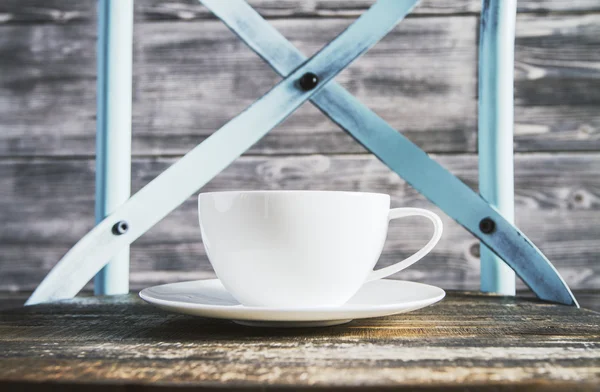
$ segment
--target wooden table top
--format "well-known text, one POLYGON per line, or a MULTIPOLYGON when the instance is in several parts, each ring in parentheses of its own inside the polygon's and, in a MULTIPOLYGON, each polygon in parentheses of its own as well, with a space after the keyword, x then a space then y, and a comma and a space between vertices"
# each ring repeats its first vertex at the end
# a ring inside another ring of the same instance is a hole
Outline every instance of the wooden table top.
POLYGON ((308 329, 264 329, 240 326, 231 322, 167 313, 145 304, 134 295, 82 298, 0 312, 0 389, 25 385, 35 390, 60 389, 92 391, 97 390, 158 390, 178 386, 184 389, 211 389, 224 386, 256 388, 303 387, 354 387, 375 390, 399 387, 453 390, 600 390, 600 312, 549 304, 532 299, 489 296, 483 294, 450 292, 444 301, 428 308, 402 315, 355 321, 343 326, 308 329))

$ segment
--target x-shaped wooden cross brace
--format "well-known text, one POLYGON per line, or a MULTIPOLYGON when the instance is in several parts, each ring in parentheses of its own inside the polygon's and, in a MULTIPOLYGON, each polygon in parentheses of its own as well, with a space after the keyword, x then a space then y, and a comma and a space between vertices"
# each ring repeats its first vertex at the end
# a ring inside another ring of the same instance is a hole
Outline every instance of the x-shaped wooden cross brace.
POLYGON ((119 250, 130 244, 209 181, 305 102, 309 100, 325 114, 410 184, 478 238, 506 262, 541 299, 572 305, 578 305, 568 287, 547 258, 515 227, 505 219, 481 197, 331 79, 382 38, 413 9, 418 0, 380 0, 339 36, 308 60, 243 0, 199 0, 285 79, 247 109, 200 144, 133 196, 80 240, 53 269, 30 298, 28 304, 74 296, 119 250))

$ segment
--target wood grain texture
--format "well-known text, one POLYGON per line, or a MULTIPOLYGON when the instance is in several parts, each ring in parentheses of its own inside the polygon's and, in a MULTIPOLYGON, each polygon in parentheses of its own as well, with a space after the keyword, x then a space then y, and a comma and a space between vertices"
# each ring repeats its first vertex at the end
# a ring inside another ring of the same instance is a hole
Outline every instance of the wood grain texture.
POLYGON ((586 150, 598 151, 600 147, 600 118, 598 108, 600 104, 600 96, 594 93, 600 91, 600 14, 573 17, 555 16, 536 17, 528 16, 520 16, 517 21, 518 30, 515 46, 515 146, 517 151, 586 150))
MULTIPOLYGON (((0 311, 14 309, 22 307, 31 294, 31 291, 19 291, 13 292, 0 290, 0 311)), ((600 291, 589 289, 587 290, 573 290, 574 294, 581 308, 595 311, 595 312, 600 313, 600 291)), ((516 295, 525 298, 535 299, 536 297, 530 290, 519 290, 516 295)), ((77 297, 89 297, 94 296, 93 291, 86 290, 79 293, 77 297)))
MULTIPOLYGON (((135 26, 134 53, 133 151, 137 154, 180 154, 189 150, 256 100, 281 79, 217 20, 191 24, 171 23, 142 23, 135 26)), ((415 19, 404 21, 362 58, 353 64, 336 79, 393 125, 430 151, 474 151, 475 144, 476 49, 473 44, 476 24, 476 17, 415 19)), ((0 152, 3 156, 26 155, 93 155, 95 124, 95 31, 84 25, 0 26, 0 55, 5 58, 0 84, 0 152)), ((363 152, 364 150, 308 103, 254 148, 253 153, 363 152)), ((350 19, 332 19, 317 25, 307 19, 275 20, 273 25, 309 56, 351 24, 350 19)))
MULTIPOLYGON (((0 214, 0 290, 33 289, 51 267, 93 224, 93 158, 95 133, 95 0, 4 0, 0 2, 0 214)), ((274 85, 280 79, 219 22, 211 18, 195 0, 136 0, 134 95, 134 189, 138 189, 165 168, 172 160, 192 148, 274 85)), ((423 0, 416 13, 336 80, 427 151, 442 153, 476 152, 476 67, 479 0, 423 0)), ((520 0, 517 24, 515 146, 518 152, 561 151, 600 151, 600 13, 600 1, 520 0)), ((395 205, 432 206, 373 158, 362 154, 366 151, 308 104, 253 148, 250 154, 212 182, 206 189, 326 189, 382 191, 393 194, 395 205)), ((597 153, 548 155, 537 154, 517 156, 518 223, 557 265, 572 287, 600 288, 598 192, 599 158, 597 153)), ((195 203, 191 200, 133 245, 132 288, 154 283, 213 276, 198 236, 195 203)), ((258 0, 250 2, 306 54, 312 54, 341 31, 372 2, 328 0, 258 0)), ((444 216, 446 236, 433 254, 397 277, 435 283, 447 288, 477 289, 479 269, 476 240, 444 216)), ((420 247, 428 237, 427 227, 407 230, 417 219, 394 225, 382 261, 384 266, 420 247)), ((439 160, 475 188, 477 175, 474 155, 438 156, 439 160)))
POLYGON ((0 311, 22 307, 29 296, 31 292, 24 291, 14 292, 0 291, 0 311))
MULTIPOLYGON (((96 0, 5 0, 0 3, 0 23, 82 23, 93 21, 96 16, 96 0)), ((277 0, 248 0, 250 4, 266 18, 326 17, 357 17, 375 2, 372 0, 354 0, 350 2, 335 0, 320 0, 314 1, 292 0, 281 1, 277 0)), ((136 21, 194 21, 214 18, 211 13, 196 0, 143 0, 134 2, 136 21)), ((478 0, 424 0, 413 12, 417 14, 447 14, 473 12, 479 8, 478 0)))
MULTIPOLYGON (((134 66, 133 148, 136 155, 184 153, 241 111, 275 84, 280 79, 218 21, 205 21, 201 23, 137 23, 135 29, 134 66)), ((395 127, 429 152, 474 152, 476 147, 476 48, 477 18, 470 16, 412 18, 405 21, 371 51, 338 77, 338 81, 395 127)), ((0 89, 0 156, 64 156, 93 154, 95 122, 95 29, 85 24, 67 25, 0 25, 0 53, 3 59, 0 89)), ((542 151, 597 150, 600 146, 600 114, 596 109, 600 103, 600 15, 520 16, 517 22, 515 144, 517 151, 542 151)), ((365 151, 310 105, 306 105, 252 149, 254 153, 268 154, 297 153, 354 153, 365 151)), ((326 19, 319 23, 302 18, 272 21, 302 51, 311 54, 350 24, 348 19, 326 19)))
POLYGON ((239 326, 229 321, 170 314, 144 304, 135 295, 100 298, 85 298, 0 312, 0 385, 13 386, 35 381, 37 389, 71 383, 69 387, 89 390, 86 384, 102 384, 103 388, 125 386, 142 390, 151 383, 153 388, 183 386, 190 388, 234 386, 238 388, 319 387, 444 388, 453 387, 462 390, 564 390, 595 391, 600 381, 600 314, 581 309, 542 303, 535 300, 451 292, 442 302, 430 307, 402 315, 354 321, 344 326, 308 329, 263 329, 239 326))
MULTIPOLYGON (((93 187, 94 163, 90 160, 8 160, 0 162, 0 245, 0 290, 31 290, 72 245, 93 226, 93 187)), ((516 187, 517 223, 557 266, 572 288, 596 288, 600 286, 600 266, 597 262, 600 251, 600 178, 600 154, 528 155, 518 154, 516 160, 516 187)), ((392 206, 414 206, 437 209, 371 155, 322 156, 317 155, 300 157, 243 157, 209 183, 202 191, 242 189, 318 189, 385 192, 392 195, 392 206)), ((192 198, 132 245, 131 285, 135 288, 156 283, 214 276, 201 244, 198 229, 196 199, 192 198)), ((438 284, 446 288, 478 289, 479 267, 477 240, 446 216, 442 215, 445 226, 443 238, 431 254, 417 264, 395 277, 438 284)), ((416 217, 396 222, 392 225, 380 264, 387 265, 413 252, 425 244, 430 234, 430 228, 416 217)), ((169 158, 141 159, 134 159, 132 176, 134 192, 165 169, 175 159, 169 158)), ((477 157, 472 156, 440 156, 434 157, 470 185, 477 187, 477 157)))
MULTIPOLYGON (((60 23, 82 23, 94 20, 96 15, 95 0, 3 0, 0 4, 0 23, 60 23)), ((269 18, 320 17, 355 17, 359 15, 375 1, 372 0, 354 0, 350 1, 334 0, 288 0, 284 1, 270 0, 249 0, 250 4, 264 16, 269 18)), ((135 16, 137 21, 168 21, 172 20, 191 21, 212 18, 211 14, 195 0, 143 0, 135 2, 135 16)), ((519 0, 518 5, 518 12, 523 13, 574 12, 600 11, 600 6, 596 0, 579 0, 575 1, 553 0, 519 0)), ((476 14, 480 12, 481 4, 480 0, 423 0, 414 11, 413 15, 433 15, 476 14)))

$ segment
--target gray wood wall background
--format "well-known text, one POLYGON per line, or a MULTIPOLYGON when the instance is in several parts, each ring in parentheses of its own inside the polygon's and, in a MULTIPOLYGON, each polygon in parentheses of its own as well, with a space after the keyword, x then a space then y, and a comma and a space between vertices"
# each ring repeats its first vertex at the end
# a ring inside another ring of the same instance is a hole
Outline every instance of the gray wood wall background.
MULTIPOLYGON (((96 4, 94 0, 1 0, 0 9, 0 291, 32 290, 69 248, 93 226, 94 181, 96 4)), ((515 126, 517 223, 550 258, 573 288, 600 288, 600 0, 521 0, 517 22, 516 56, 515 126)), ((277 75, 194 0, 136 0, 134 51, 133 162, 133 187, 135 191, 278 82, 277 75)), ((477 185, 477 47, 480 4, 478 0, 426 0, 387 37, 336 79, 345 87, 475 189, 477 185)), ((437 209, 308 104, 206 186, 205 190, 246 189, 319 189, 386 192, 392 195, 394 205, 437 209)), ((133 289, 157 283, 213 276, 201 243, 194 198, 189 200, 132 246, 131 282, 133 289)), ((368 1, 313 0, 256 0, 250 2, 302 51, 311 54, 338 34, 372 3, 368 1)), ((477 289, 479 276, 478 241, 442 213, 446 229, 442 241, 429 257, 395 277, 439 284, 445 288, 477 289)), ((382 266, 404 257, 425 243, 429 235, 428 227, 416 219, 393 223, 381 262, 382 266)))

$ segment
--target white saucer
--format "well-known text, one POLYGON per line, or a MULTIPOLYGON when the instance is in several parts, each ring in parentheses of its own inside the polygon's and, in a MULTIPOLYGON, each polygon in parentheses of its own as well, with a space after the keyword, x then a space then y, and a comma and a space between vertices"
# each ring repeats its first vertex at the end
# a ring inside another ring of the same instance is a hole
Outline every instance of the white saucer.
POLYGON ((446 295, 443 289, 433 286, 415 282, 392 280, 378 280, 367 283, 345 305, 338 307, 295 309, 255 307, 247 307, 242 305, 229 294, 218 279, 211 279, 161 285, 144 289, 139 294, 144 301, 168 311, 206 317, 232 320, 237 323, 245 325, 267 327, 306 327, 329 326, 347 323, 355 319, 378 317, 408 312, 428 306, 441 300, 446 295))

